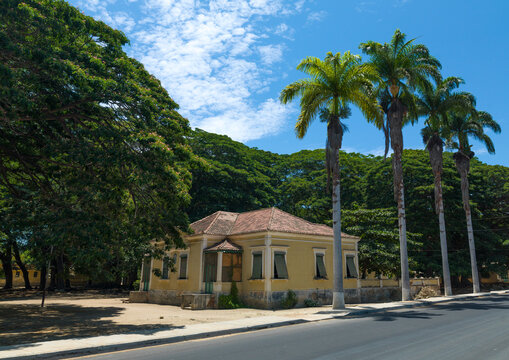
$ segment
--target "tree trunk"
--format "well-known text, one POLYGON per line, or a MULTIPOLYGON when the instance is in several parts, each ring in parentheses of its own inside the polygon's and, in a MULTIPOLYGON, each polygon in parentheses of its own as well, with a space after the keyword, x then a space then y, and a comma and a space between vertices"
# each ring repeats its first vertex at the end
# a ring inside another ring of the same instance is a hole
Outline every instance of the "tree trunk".
POLYGON ((442 188, 441 181, 441 177, 443 170, 443 142, 438 136, 434 137, 429 140, 427 147, 430 157, 430 161, 434 177, 435 209, 438 215, 439 221, 439 230, 441 250, 442 260, 442 265, 444 285, 444 295, 448 296, 452 295, 452 291, 449 266, 446 233, 442 188))
POLYGON ((463 204, 466 217, 468 241, 470 253, 473 288, 473 293, 480 293, 480 287, 479 276, 476 258, 475 246, 471 216, 471 211, 469 201, 469 185, 468 176, 470 161, 471 157, 466 155, 460 151, 457 151, 454 155, 456 166, 461 178, 461 187, 463 204))
POLYGON ((30 286, 29 274, 26 268, 21 259, 18 246, 15 240, 13 241, 12 242, 12 248, 13 246, 15 260, 22 272, 25 284, 25 289, 30 290, 32 289, 31 284, 30 286))
POLYGON ((53 258, 52 260, 50 260, 49 274, 50 276, 49 289, 53 290, 56 289, 56 262, 53 258))
POLYGON ((398 208, 398 222, 400 246, 401 272, 402 294, 402 301, 407 301, 411 300, 410 289, 409 271, 407 246, 406 223, 404 195, 403 170, 402 165, 403 140, 402 129, 402 124, 405 108, 398 98, 393 98, 388 114, 390 129, 391 146, 394 151, 392 165, 393 163, 394 189, 395 198, 398 208))
POLYGON ((64 290, 65 288, 65 270, 63 258, 63 252, 57 256, 56 262, 57 268, 57 273, 56 275, 57 279, 56 284, 56 288, 59 290, 64 290))
POLYGON ((339 117, 335 116, 331 116, 328 126, 328 131, 326 157, 328 173, 332 175, 332 179, 333 191, 332 195, 333 211, 333 232, 334 236, 333 245, 333 294, 332 309, 345 309, 343 278, 341 228, 340 184, 339 159, 339 151, 342 141, 342 130, 339 123, 339 117))
POLYGON ((13 284, 12 263, 12 256, 11 247, 9 243, 8 245, 7 243, 4 254, 0 252, 0 258, 5 275, 5 282, 4 289, 12 289, 13 284))
POLYGON ((39 284, 39 288, 40 290, 45 288, 46 282, 47 268, 46 266, 42 266, 41 271, 39 284))

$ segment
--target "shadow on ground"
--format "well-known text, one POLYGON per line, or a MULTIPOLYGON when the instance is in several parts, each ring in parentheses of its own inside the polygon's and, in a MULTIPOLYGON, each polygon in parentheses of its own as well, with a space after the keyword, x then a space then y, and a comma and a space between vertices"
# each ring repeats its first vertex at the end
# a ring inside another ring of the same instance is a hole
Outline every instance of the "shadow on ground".
POLYGON ((25 305, 4 305, 0 304, 0 346, 22 344, 71 338, 108 335, 123 333, 132 333, 149 334, 164 330, 183 327, 179 326, 155 324, 137 325, 125 325, 117 324, 111 320, 125 309, 118 307, 87 307, 75 305, 51 304, 42 310, 38 305, 29 304, 25 305))
POLYGON ((494 309, 509 310, 509 306, 507 296, 489 296, 491 297, 475 298, 454 302, 443 303, 424 305, 421 310, 417 309, 413 310, 397 309, 371 313, 360 314, 356 315, 338 316, 335 318, 371 318, 377 321, 394 321, 398 319, 431 319, 431 318, 444 315, 434 311, 453 311, 476 310, 490 310, 494 309))

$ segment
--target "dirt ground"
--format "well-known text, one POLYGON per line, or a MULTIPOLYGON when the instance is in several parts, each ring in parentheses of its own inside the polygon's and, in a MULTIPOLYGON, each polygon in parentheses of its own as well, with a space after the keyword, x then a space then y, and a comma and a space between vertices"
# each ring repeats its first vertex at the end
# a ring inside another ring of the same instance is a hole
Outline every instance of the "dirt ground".
POLYGON ((0 293, 0 346, 62 339, 144 331, 177 328, 192 324, 225 321, 237 319, 271 315, 284 316, 294 316, 316 313, 321 308, 302 308, 286 310, 235 309, 231 310, 184 310, 176 306, 138 303, 126 303, 128 293, 117 294, 92 291, 72 293, 50 293, 46 300, 46 308, 40 309, 41 294, 34 291, 29 292, 19 291, 20 292, 0 293))

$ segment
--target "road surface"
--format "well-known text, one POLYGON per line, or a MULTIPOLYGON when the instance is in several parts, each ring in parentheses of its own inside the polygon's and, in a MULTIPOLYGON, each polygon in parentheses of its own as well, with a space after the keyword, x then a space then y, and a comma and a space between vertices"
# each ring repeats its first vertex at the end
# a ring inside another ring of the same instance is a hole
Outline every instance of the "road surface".
POLYGON ((492 359, 509 360, 509 296, 502 295, 440 304, 434 306, 390 311, 354 317, 345 317, 324 321, 294 325, 202 340, 155 346, 85 357, 88 359, 113 360, 141 359, 145 360, 174 359, 240 360, 261 359, 267 360, 300 359, 392 359, 477 359, 481 360, 492 359))

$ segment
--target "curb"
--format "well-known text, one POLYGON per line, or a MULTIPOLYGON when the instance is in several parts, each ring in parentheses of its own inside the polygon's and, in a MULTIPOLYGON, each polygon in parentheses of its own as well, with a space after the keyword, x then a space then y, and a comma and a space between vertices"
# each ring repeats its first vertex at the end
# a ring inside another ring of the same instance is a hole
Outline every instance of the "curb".
MULTIPOLYGON (((121 344, 115 344, 99 346, 90 346, 82 348, 54 352, 42 354, 36 354, 8 357, 3 359, 14 359, 18 360, 31 359, 49 359, 73 356, 99 355, 103 353, 133 349, 150 346, 177 343, 192 340, 204 339, 213 337, 244 333, 264 329, 281 327, 291 325, 316 322, 327 320, 336 319, 349 316, 355 316, 401 309, 431 306, 441 303, 456 301, 461 301, 478 298, 483 298, 495 295, 500 295, 509 294, 509 290, 504 290, 473 294, 466 294, 434 300, 419 300, 400 304, 395 306, 382 308, 370 308, 354 310, 346 310, 332 311, 329 315, 316 319, 291 319, 286 321, 282 321, 236 328, 211 331, 187 335, 180 335, 166 338, 137 341, 121 344)), ((19 346, 30 346, 34 344, 17 345, 19 346)), ((0 353, 2 349, 0 346, 0 353)))

